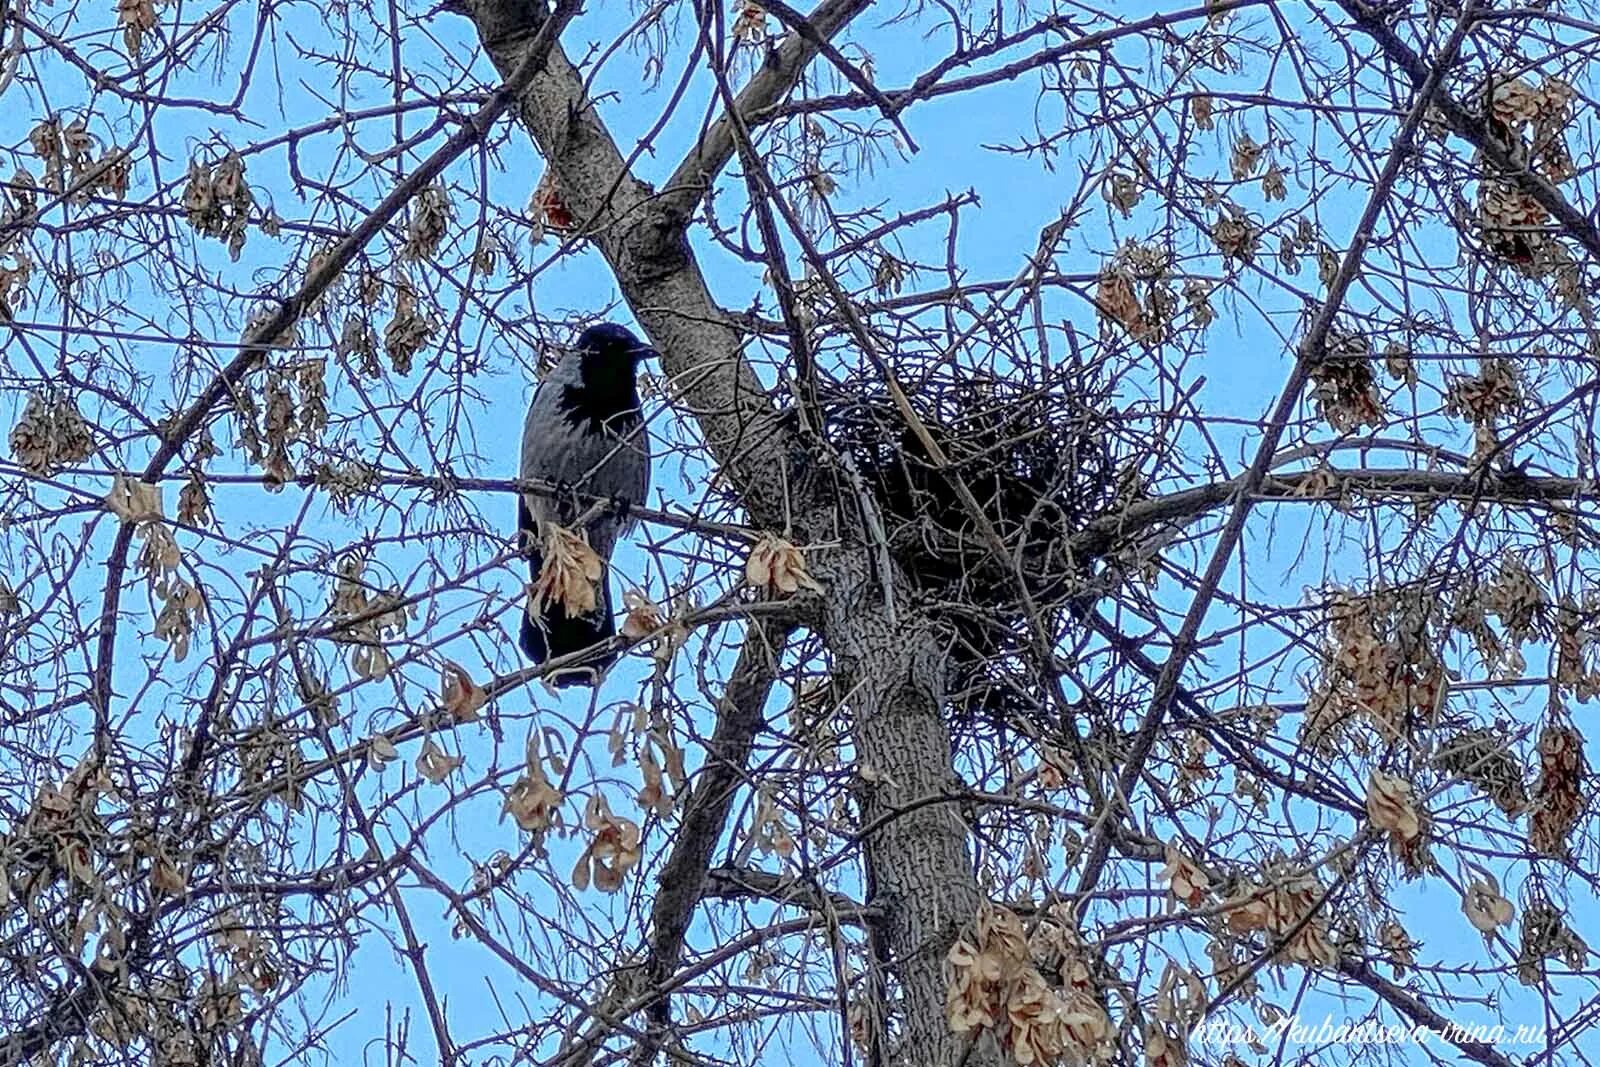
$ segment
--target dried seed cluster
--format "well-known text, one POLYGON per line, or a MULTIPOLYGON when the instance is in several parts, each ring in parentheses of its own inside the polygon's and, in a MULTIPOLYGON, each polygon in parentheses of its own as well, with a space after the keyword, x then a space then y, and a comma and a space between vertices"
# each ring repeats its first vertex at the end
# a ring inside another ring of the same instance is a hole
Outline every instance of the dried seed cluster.
POLYGON ((326 360, 319 358, 269 364, 262 375, 245 379, 232 391, 238 439, 252 462, 262 465, 267 489, 276 490, 299 477, 289 452, 291 444, 314 444, 328 424, 328 398, 325 380, 326 360))
MULTIPOLYGON (((1146 345, 1160 344, 1171 336, 1178 311, 1183 305, 1173 286, 1175 278, 1171 256, 1159 248, 1130 241, 1123 246, 1101 272, 1096 293, 1096 303, 1103 319, 1119 324, 1133 340, 1146 345)), ((1206 299, 1208 292, 1203 282, 1192 278, 1185 282, 1184 295, 1197 328, 1203 328, 1215 318, 1206 299)))
POLYGON ((1476 375, 1447 375, 1446 411, 1470 423, 1474 433, 1474 459, 1481 460, 1492 454, 1498 447, 1497 424, 1501 418, 1517 414, 1524 406, 1524 394, 1518 369, 1512 361, 1497 357, 1483 357, 1476 375))
POLYGON ((1435 650, 1439 646, 1433 635, 1442 620, 1436 602, 1427 590, 1409 589, 1398 591, 1379 591, 1366 595, 1336 590, 1328 605, 1329 640, 1321 652, 1320 675, 1310 693, 1301 735, 1326 752, 1348 739, 1365 752, 1367 739, 1350 727, 1364 722, 1387 740, 1403 735, 1409 714, 1431 711, 1444 683, 1444 672, 1435 650))
POLYGON ((403 375, 408 374, 415 358, 426 346, 436 332, 437 324, 423 303, 416 289, 408 281, 402 280, 396 284, 395 308, 393 316, 385 328, 383 336, 385 349, 396 372, 403 375))
POLYGON ((379 680, 386 678, 392 661, 387 647, 404 633, 408 620, 408 613, 401 605, 401 593, 395 588, 379 592, 363 578, 367 563, 360 555, 350 555, 340 561, 330 606, 330 614, 339 625, 334 635, 336 641, 354 646, 350 661, 352 670, 361 678, 379 680))
POLYGON ((752 547, 746 561, 745 576, 748 584, 769 596, 792 595, 803 589, 813 592, 822 592, 822 587, 808 572, 803 554, 799 548, 775 534, 768 533, 752 547))
POLYGON ((183 204, 189 224, 200 234, 224 241, 233 260, 237 261, 245 244, 249 215, 255 204, 254 196, 244 177, 245 165, 241 155, 230 149, 217 164, 208 164, 197 158, 191 161, 183 197, 183 204))
POLYGON ((0 834, 0 908, 25 912, 37 930, 85 962, 105 992, 87 1023, 92 1036, 131 1052, 137 1044, 153 1049, 158 1062, 181 1064, 210 1062, 208 1051, 230 1047, 242 1052, 235 1062, 258 1063, 245 1058, 238 1031, 246 994, 265 997, 280 985, 286 967, 250 929, 269 930, 279 921, 271 902, 256 902, 260 917, 246 924, 240 905, 221 892, 215 899, 220 906, 207 931, 215 952, 208 968, 139 973, 129 960, 134 901, 179 897, 188 892, 195 864, 206 861, 177 851, 145 818, 114 808, 121 795, 103 765, 85 760, 57 786, 52 779, 40 783, 31 805, 0 834))
POLYGON ((1241 879, 1221 901, 1224 948, 1212 955, 1233 956, 1227 940, 1258 932, 1270 938, 1275 962, 1331 968, 1337 965, 1338 951, 1330 936, 1328 920, 1330 909, 1322 903, 1326 890, 1312 873, 1287 869, 1283 864, 1271 864, 1262 883, 1241 879))
POLYGON ((1528 804, 1522 764, 1507 744, 1503 731, 1487 727, 1462 730, 1443 742, 1434 758, 1435 765, 1441 770, 1470 783, 1495 802, 1502 811, 1513 816, 1520 814, 1528 804))
POLYGON ((435 255, 448 230, 452 217, 452 210, 447 190, 442 183, 436 182, 430 184, 420 191, 411 206, 411 216, 401 254, 407 259, 416 260, 428 259, 435 255))
MULTIPOLYGON (((1485 120, 1490 130, 1507 150, 1513 167, 1530 167, 1553 184, 1565 183, 1577 174, 1563 133, 1573 118, 1574 89, 1563 80, 1548 78, 1538 86, 1518 77, 1489 86, 1485 120)), ((1496 256, 1533 275, 1547 270, 1553 240, 1544 228, 1550 217, 1545 209, 1522 185, 1501 174, 1485 155, 1480 157, 1477 219, 1487 246, 1496 256)))
POLYGON ((1545 959, 1560 958, 1570 969, 1577 970, 1585 966, 1589 953, 1587 943, 1566 923, 1562 912, 1552 902, 1540 899, 1524 909, 1520 927, 1520 938, 1517 969, 1519 981, 1529 986, 1540 985, 1545 977, 1545 959))
POLYGON ((43 477, 50 477, 65 468, 81 462, 94 453, 94 442, 90 427, 71 398, 58 394, 54 396, 35 392, 30 395, 21 417, 11 431, 9 438, 12 457, 29 473, 43 477))
POLYGON ((1532 816, 1529 832, 1529 844, 1536 853, 1564 859, 1569 853, 1572 834, 1584 812, 1584 798, 1588 770, 1583 750, 1583 738, 1575 726, 1552 723, 1542 729, 1538 747, 1541 772, 1533 791, 1532 816))
MULTIPOLYGON (((59 118, 53 117, 36 124, 29 133, 29 143, 44 169, 43 189, 58 195, 72 189, 74 202, 83 203, 98 192, 119 198, 126 195, 131 171, 130 161, 126 153, 113 146, 96 155, 97 140, 81 117, 63 125, 59 118)), ((31 187, 35 180, 25 172, 19 172, 18 182, 31 187)))
POLYGON ((638 864, 642 856, 639 825, 633 821, 613 814, 603 795, 595 794, 590 797, 586 805, 585 826, 592 834, 572 873, 571 882, 580 891, 588 888, 591 883, 602 892, 613 893, 619 890, 627 873, 638 864))
POLYGON ((1499 927, 1510 923, 1514 915, 1514 908, 1510 902, 1501 892, 1497 879, 1487 872, 1483 872, 1469 884, 1462 902, 1462 910, 1471 924, 1489 939, 1499 927))
POLYGON ((1253 264, 1263 236, 1263 228, 1249 213, 1239 206, 1230 202, 1223 204, 1218 217, 1212 225, 1210 232, 1214 245, 1223 256, 1225 265, 1231 266, 1235 260, 1244 265, 1253 264))
POLYGON ((1330 332, 1323 355, 1313 363, 1309 373, 1313 384, 1312 395, 1324 418, 1336 432, 1351 433, 1366 424, 1379 429, 1384 423, 1383 405, 1377 389, 1370 340, 1359 332, 1336 330, 1330 332))
POLYGON ((528 586, 528 613, 535 618, 542 618, 549 605, 559 604, 570 618, 593 614, 598 604, 599 586, 605 567, 583 535, 554 524, 546 524, 543 551, 543 563, 538 578, 528 586))
POLYGON ((117 14, 118 25, 122 27, 124 43, 129 57, 137 56, 140 52, 145 35, 155 28, 158 20, 154 0, 114 0, 117 14))
POLYGON ((1008 909, 986 902, 980 909, 973 936, 959 938, 947 954, 947 1018, 952 1031, 963 1034, 989 1033, 1018 1065, 1088 1064, 1109 1061, 1115 1054, 1115 1029, 1096 993, 1087 958, 1072 927, 1058 916, 1041 920, 1030 938, 1019 917, 1008 909), (1038 965, 1043 961, 1061 978, 1059 989, 1047 983, 1038 965))
POLYGON ((1392 919, 1384 922, 1380 930, 1379 944, 1388 957, 1393 967, 1396 979, 1403 978, 1409 969, 1416 966, 1415 950, 1422 946, 1412 938, 1401 923, 1392 919))

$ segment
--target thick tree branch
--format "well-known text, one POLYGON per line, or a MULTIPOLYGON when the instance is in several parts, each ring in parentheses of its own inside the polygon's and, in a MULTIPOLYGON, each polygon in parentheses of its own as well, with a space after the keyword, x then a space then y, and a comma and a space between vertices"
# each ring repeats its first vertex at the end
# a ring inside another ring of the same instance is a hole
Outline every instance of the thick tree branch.
MULTIPOLYGON (((749 757, 756 737, 764 722, 764 710, 777 674, 778 660, 793 628, 780 623, 754 620, 745 637, 717 716, 706 759, 691 796, 687 799, 673 848, 658 877, 659 888, 652 907, 649 968, 652 982, 668 979, 680 959, 687 929, 707 882, 710 859, 725 830, 736 794, 747 778, 749 757)), ((659 1024, 666 1021, 666 1000, 660 1002, 659 1024)))
POLYGON ((881 909, 862 904, 841 893, 827 892, 806 881, 746 868, 720 867, 708 871, 702 899, 735 900, 757 898, 789 906, 801 907, 814 912, 826 912, 844 920, 866 922, 881 916, 881 909))
MULTIPOLYGON (((1255 487, 1250 499, 1259 502, 1318 502, 1338 498, 1345 492, 1371 496, 1402 495, 1507 505, 1574 502, 1594 497, 1597 487, 1592 479, 1513 475, 1487 468, 1469 472, 1329 468, 1324 472, 1301 472, 1273 475, 1255 487), (1337 482, 1333 492, 1310 492, 1307 487, 1324 474, 1337 482)), ((1136 502, 1118 512, 1094 520, 1072 538, 1071 548, 1078 559, 1104 555, 1118 544, 1160 524, 1185 524, 1235 499, 1249 483, 1248 473, 1229 479, 1136 502)))
POLYGON ((786 98, 819 50, 870 5, 870 0, 825 0, 805 20, 810 30, 789 34, 780 45, 769 52, 764 63, 737 96, 737 113, 719 116, 676 169, 666 186, 662 209, 686 219, 692 213, 736 151, 738 124, 750 125, 755 115, 786 98))
POLYGON ((1515 1061, 1497 1051, 1494 1046, 1463 1036, 1452 1022, 1413 993, 1381 977, 1364 962, 1341 957, 1338 967, 1341 973, 1369 989, 1415 1025, 1425 1027, 1436 1037, 1454 1046, 1469 1060, 1491 1067, 1513 1067, 1515 1061))

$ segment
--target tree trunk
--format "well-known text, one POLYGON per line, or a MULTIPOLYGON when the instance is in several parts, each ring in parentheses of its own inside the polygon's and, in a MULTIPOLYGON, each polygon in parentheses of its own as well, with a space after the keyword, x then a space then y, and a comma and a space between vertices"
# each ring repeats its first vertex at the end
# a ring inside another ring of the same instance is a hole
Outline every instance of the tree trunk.
MULTIPOLYGON (((754 522, 810 541, 842 541, 845 548, 811 554, 810 566, 826 587, 821 630, 854 717, 861 767, 865 863, 899 995, 890 1008, 900 1022, 901 1042, 893 1061, 925 1067, 955 1067, 966 1047, 946 1025, 943 959, 954 938, 976 913, 980 895, 970 860, 965 823, 947 797, 956 783, 943 711, 942 656, 934 631, 900 598, 892 618, 855 517, 813 474, 818 465, 789 428, 739 351, 739 333, 711 296, 685 237, 690 212, 731 152, 716 124, 676 172, 682 177, 660 195, 628 172, 621 152, 595 109, 582 98, 582 79, 559 45, 520 102, 519 113, 555 176, 563 202, 608 261, 626 300, 660 352, 665 370, 680 387, 680 412, 693 418, 754 522)), ((514 69, 541 16, 515 0, 478 0, 469 6, 484 47, 502 75, 514 69)), ((791 35, 738 97, 748 112, 786 96, 816 49, 791 35)), ((812 25, 832 34, 866 4, 826 3, 813 14, 812 25)), ((999 1061, 986 1042, 964 1060, 975 1067, 999 1061)))
MULTIPOLYGON (((976 913, 980 896, 970 859, 966 827, 955 804, 947 799, 958 785, 950 757, 950 737, 943 714, 943 654, 934 629, 901 598, 891 619, 867 549, 832 552, 818 569, 829 583, 823 634, 854 720, 863 825, 872 828, 865 840, 865 860, 873 904, 883 909, 883 935, 894 962, 889 971, 899 982, 899 1016, 903 1029, 900 1057, 907 1064, 943 1067, 959 1063, 965 1044, 946 1025, 944 959, 952 943, 976 913)), ((975 1065, 991 1062, 978 1048, 965 1062, 975 1065)))

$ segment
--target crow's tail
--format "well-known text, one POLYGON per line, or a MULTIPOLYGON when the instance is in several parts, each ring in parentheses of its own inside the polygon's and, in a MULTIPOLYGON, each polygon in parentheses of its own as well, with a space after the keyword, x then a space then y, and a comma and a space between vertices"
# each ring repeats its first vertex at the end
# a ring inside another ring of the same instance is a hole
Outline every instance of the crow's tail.
MULTIPOLYGON (((603 568, 599 579, 598 604, 595 612, 577 616, 569 615, 562 603, 552 603, 545 606, 542 618, 535 620, 524 610, 519 637, 521 648, 531 662, 537 664, 588 648, 615 635, 615 624, 610 602, 608 568, 603 568)), ((615 652, 602 657, 592 657, 582 662, 583 670, 563 671, 550 679, 555 685, 564 687, 579 684, 589 684, 616 659, 615 652)), ((542 555, 535 540, 536 528, 525 501, 519 497, 519 531, 527 535, 524 541, 528 556, 531 576, 536 582, 543 563, 542 555)))
MULTIPOLYGON (((520 644, 525 654, 535 664, 583 650, 615 635, 615 624, 610 610, 608 589, 602 585, 599 608, 594 613, 576 616, 569 615, 563 604, 555 603, 545 605, 543 617, 536 621, 524 611, 521 623, 520 644)), ((585 672, 561 672, 550 680, 559 686, 590 683, 592 676, 585 672)), ((615 652, 599 657, 591 657, 583 661, 582 666, 598 672, 607 668, 617 658, 615 652)), ((534 558, 531 562, 532 572, 536 577, 541 560, 534 558)), ((603 570, 600 581, 607 582, 607 576, 603 570)))

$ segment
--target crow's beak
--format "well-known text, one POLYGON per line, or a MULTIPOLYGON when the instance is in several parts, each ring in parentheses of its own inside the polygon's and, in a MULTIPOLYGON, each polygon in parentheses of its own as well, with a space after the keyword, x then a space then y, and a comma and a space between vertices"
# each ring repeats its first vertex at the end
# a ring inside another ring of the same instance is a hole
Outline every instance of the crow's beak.
POLYGON ((646 360, 654 359, 659 361, 660 357, 659 352, 652 347, 640 345, 632 350, 632 355, 636 366, 646 360))

